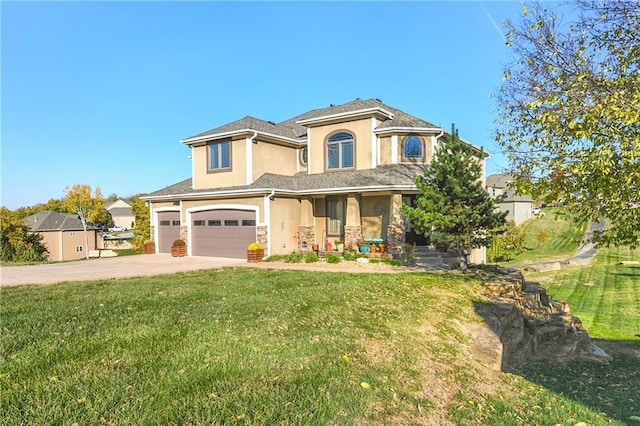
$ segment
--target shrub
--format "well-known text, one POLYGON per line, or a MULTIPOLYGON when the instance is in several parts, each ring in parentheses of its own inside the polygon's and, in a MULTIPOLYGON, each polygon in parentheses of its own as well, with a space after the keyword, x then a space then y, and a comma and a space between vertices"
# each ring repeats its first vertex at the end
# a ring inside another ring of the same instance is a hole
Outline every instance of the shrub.
POLYGON ((357 252, 354 250, 350 249, 344 251, 343 256, 345 261, 354 261, 359 257, 357 252))
POLYGON ((172 245, 174 247, 179 247, 187 245, 185 241, 181 239, 178 239, 174 241, 172 245))
POLYGON ((326 259, 327 263, 330 263, 335 264, 340 263, 342 259, 341 258, 338 254, 334 253, 329 253, 326 255, 326 259))
POLYGON ((309 252, 305 255, 304 260, 305 263, 314 263, 319 261, 319 257, 317 253, 313 251, 309 252))
POLYGON ((546 243, 549 239, 549 235, 547 231, 546 230, 542 230, 536 235, 535 239, 541 244, 542 244, 546 243))
POLYGON ((252 251, 254 251, 262 249, 262 247, 260 243, 256 242, 253 242, 248 245, 247 250, 252 251))
POLYGON ((286 256, 284 261, 287 263, 301 263, 303 259, 303 255, 300 253, 296 251, 292 252, 287 255, 286 256))
POLYGON ((272 262, 285 261, 285 260, 287 256, 285 255, 279 255, 275 254, 277 255, 272 255, 265 259, 265 262, 272 262))

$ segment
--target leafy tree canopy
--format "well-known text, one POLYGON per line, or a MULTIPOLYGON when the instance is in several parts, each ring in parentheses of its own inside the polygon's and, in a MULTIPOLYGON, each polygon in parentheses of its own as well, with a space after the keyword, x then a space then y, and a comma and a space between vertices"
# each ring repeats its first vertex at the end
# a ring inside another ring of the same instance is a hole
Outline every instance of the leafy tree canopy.
POLYGON ((482 167, 479 155, 472 146, 461 141, 454 127, 446 143, 438 145, 431 165, 424 170, 424 175, 416 177, 415 182, 421 194, 417 197, 413 206, 403 205, 401 209, 402 214, 411 221, 411 226, 418 232, 438 242, 442 241, 454 244, 462 260, 466 259, 462 255, 467 249, 487 246, 490 241, 490 232, 504 226, 506 213, 497 212, 496 200, 485 190, 482 177, 482 167))
POLYGON ((4 261, 13 262, 19 261, 26 262, 33 262, 46 261, 48 257, 48 250, 42 241, 43 237, 39 233, 31 231, 23 222, 23 218, 16 212, 12 212, 4 207, 0 207, 0 260, 4 261))
POLYGON ((563 201, 578 220, 607 221, 608 226, 604 231, 595 235, 594 241, 606 244, 638 246, 640 241, 640 7, 637 1, 620 0, 614 2, 580 1, 573 4, 578 13, 576 21, 566 23, 551 9, 555 4, 524 6, 520 22, 507 22, 508 34, 507 44, 513 49, 514 61, 505 71, 503 84, 498 95, 500 113, 496 138, 508 154, 512 171, 518 177, 518 189, 522 192, 563 201))

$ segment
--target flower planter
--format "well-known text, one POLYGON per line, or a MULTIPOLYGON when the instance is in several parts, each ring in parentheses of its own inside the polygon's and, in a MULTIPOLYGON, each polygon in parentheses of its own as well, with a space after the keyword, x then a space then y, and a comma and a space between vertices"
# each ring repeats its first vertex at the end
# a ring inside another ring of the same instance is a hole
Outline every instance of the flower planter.
POLYGON ((172 246, 171 249, 171 255, 174 257, 183 257, 187 255, 187 249, 186 245, 184 246, 172 246))
POLYGON ((336 243, 336 250, 339 252, 344 252, 344 243, 336 243))
POLYGON ((251 263, 255 263, 262 262, 264 255, 264 249, 259 249, 255 250, 247 250, 247 261, 251 263))
POLYGON ((371 247, 367 244, 360 244, 359 246, 359 250, 361 253, 365 253, 369 252, 370 248, 371 247))
POLYGON ((143 253, 146 254, 155 254, 155 243, 153 242, 148 242, 143 244, 143 253))

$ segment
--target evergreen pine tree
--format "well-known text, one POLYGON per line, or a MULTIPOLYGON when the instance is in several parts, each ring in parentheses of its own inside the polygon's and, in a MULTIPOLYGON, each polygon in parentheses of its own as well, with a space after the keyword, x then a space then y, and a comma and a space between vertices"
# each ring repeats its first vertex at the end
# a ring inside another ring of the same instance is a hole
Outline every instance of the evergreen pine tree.
POLYGON ((416 231, 428 237, 435 243, 443 242, 453 246, 459 256, 461 267, 466 267, 466 255, 471 248, 486 247, 490 242, 490 231, 504 227, 506 213, 502 213, 497 210, 497 202, 484 188, 482 178, 482 167, 474 148, 461 141, 454 126, 445 143, 438 145, 431 165, 425 168, 424 174, 415 178, 415 183, 421 194, 416 199, 413 206, 403 205, 402 213, 416 231))

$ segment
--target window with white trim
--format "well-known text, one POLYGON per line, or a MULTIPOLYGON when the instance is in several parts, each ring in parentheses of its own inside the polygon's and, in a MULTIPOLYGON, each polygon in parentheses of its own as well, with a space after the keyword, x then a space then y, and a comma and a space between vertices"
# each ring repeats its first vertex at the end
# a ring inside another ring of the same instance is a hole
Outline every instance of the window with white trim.
POLYGON ((344 131, 331 135, 327 141, 326 161, 327 169, 333 169, 354 168, 354 136, 344 131))

